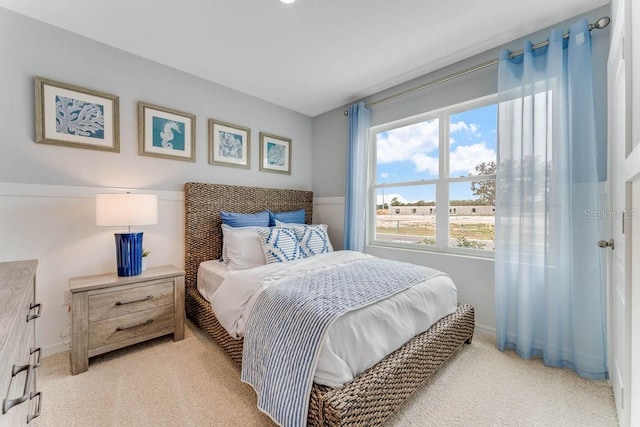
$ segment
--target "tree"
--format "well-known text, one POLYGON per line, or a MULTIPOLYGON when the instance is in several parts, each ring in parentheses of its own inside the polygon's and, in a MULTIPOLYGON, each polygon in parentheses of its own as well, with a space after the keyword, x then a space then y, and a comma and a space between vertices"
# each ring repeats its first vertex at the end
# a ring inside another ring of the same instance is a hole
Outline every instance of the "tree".
MULTIPOLYGON (((496 183, 494 179, 490 180, 472 181, 471 184, 471 189, 474 196, 478 197, 478 203, 485 205, 495 205, 495 197, 496 183)), ((476 172, 480 175, 494 175, 496 171, 496 165, 495 161, 490 161, 488 162, 483 162, 475 167, 476 172)))
POLYGON ((393 197, 390 203, 392 207, 393 206, 402 206, 403 204, 398 199, 398 197, 393 197))

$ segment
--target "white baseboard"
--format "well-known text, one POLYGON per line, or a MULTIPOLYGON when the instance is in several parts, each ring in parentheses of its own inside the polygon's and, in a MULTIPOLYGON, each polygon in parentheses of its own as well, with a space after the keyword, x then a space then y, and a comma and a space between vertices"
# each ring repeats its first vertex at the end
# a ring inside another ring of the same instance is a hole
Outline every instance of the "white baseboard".
POLYGON ((477 324, 475 326, 475 333, 485 336, 495 338, 496 331, 495 328, 490 327, 485 325, 477 324))

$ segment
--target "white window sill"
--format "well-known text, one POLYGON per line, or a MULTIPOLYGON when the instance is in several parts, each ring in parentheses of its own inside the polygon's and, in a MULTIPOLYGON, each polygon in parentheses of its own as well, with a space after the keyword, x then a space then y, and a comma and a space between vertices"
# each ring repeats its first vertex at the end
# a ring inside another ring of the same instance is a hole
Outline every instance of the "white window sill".
POLYGON ((399 243, 395 243, 376 241, 370 241, 366 246, 374 248, 399 250, 402 251, 408 251, 416 253, 424 253, 442 255, 480 259, 489 260, 493 261, 495 256, 495 252, 486 250, 471 249, 451 247, 444 248, 428 245, 410 245, 399 243))

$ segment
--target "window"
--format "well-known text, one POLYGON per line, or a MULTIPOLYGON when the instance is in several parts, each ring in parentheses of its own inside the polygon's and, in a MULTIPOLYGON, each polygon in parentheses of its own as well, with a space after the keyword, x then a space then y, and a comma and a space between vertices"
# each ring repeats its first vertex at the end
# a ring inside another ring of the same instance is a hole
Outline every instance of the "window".
POLYGON ((471 102, 404 120, 372 128, 372 170, 370 186, 375 208, 370 216, 370 241, 383 245, 418 248, 455 252, 493 253, 495 237, 495 202, 497 135, 497 106, 495 97, 471 102))

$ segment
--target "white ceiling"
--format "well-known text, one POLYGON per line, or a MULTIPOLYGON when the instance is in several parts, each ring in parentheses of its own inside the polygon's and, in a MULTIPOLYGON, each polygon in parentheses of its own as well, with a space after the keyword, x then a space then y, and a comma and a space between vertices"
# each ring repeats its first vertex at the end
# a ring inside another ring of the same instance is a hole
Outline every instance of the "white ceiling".
POLYGON ((274 0, 0 0, 0 6, 234 89, 311 116, 339 107, 569 18, 609 3, 609 0, 298 0, 290 6, 274 0))

